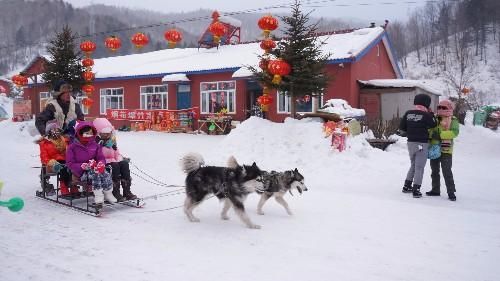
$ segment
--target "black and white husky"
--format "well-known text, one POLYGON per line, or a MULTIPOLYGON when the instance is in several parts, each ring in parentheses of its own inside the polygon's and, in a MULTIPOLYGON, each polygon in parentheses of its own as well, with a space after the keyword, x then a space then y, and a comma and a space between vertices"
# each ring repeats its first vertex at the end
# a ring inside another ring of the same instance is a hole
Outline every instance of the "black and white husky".
POLYGON ((273 196, 278 203, 283 206, 288 214, 293 215, 287 203, 283 198, 286 193, 290 192, 295 189, 300 193, 303 191, 307 191, 307 188, 304 183, 304 178, 297 168, 293 170, 289 170, 282 172, 277 172, 273 171, 269 172, 264 171, 262 172, 264 189, 256 189, 257 194, 258 193, 262 195, 258 204, 257 213, 261 215, 264 215, 262 208, 266 201, 273 196))
POLYGON ((180 162, 182 169, 187 174, 185 182, 186 186, 186 199, 184 205, 184 211, 188 218, 192 222, 200 222, 193 214, 193 209, 197 206, 211 193, 225 203, 220 217, 225 220, 230 219, 227 215, 228 210, 232 206, 239 217, 248 227, 257 229, 261 226, 252 223, 245 211, 244 202, 248 194, 256 190, 263 188, 261 171, 255 163, 251 165, 239 165, 233 157, 230 157, 228 161, 228 167, 204 166, 204 161, 202 156, 197 153, 189 153, 182 158, 180 162))

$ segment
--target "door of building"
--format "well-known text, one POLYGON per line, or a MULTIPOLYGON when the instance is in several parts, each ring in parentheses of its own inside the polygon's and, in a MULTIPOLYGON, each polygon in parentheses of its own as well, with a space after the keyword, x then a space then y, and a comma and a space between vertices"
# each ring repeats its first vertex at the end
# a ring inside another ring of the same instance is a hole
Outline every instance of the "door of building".
POLYGON ((184 109, 192 107, 191 106, 191 92, 190 85, 188 84, 178 84, 177 87, 177 105, 176 109, 181 110, 179 109, 184 109))

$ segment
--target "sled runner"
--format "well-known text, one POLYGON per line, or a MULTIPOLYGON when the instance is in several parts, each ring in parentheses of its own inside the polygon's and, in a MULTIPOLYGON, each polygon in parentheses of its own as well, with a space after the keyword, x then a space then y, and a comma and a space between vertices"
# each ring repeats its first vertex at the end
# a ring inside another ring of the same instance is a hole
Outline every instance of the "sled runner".
POLYGON ((63 195, 61 193, 59 181, 60 181, 60 174, 47 172, 47 168, 44 164, 41 168, 40 178, 41 190, 37 190, 35 194, 38 198, 53 202, 58 204, 75 210, 88 215, 96 216, 101 216, 103 209, 116 204, 139 208, 143 207, 145 204, 144 200, 140 198, 121 202, 106 203, 102 207, 94 204, 93 201, 94 194, 93 194, 91 185, 87 182, 73 182, 72 187, 78 187, 79 192, 63 195), (51 184, 49 179, 56 176, 56 185, 51 184))

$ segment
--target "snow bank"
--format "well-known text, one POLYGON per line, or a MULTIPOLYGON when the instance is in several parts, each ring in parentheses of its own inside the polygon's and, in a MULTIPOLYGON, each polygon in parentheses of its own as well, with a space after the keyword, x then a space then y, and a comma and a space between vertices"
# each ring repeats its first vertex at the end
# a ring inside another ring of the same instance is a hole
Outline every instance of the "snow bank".
POLYGON ((12 118, 13 110, 13 100, 3 95, 0 95, 0 118, 12 118))
POLYGON ((359 109, 351 107, 348 103, 348 102, 342 99, 331 99, 326 101, 324 105, 318 111, 326 112, 331 113, 335 113, 343 117, 359 117, 367 115, 364 109, 359 109))

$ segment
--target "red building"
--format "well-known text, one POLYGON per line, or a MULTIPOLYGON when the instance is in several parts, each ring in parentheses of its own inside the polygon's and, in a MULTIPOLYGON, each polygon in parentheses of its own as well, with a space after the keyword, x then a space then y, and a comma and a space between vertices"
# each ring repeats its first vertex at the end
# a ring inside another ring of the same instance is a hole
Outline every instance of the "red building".
POLYGON ((2 78, 0 78, 0 94, 4 94, 9 95, 12 86, 12 82, 10 80, 2 78))
MULTIPOLYGON (((151 110, 188 108, 196 106, 200 108, 201 117, 212 114, 220 107, 225 107, 233 120, 245 120, 248 116, 248 111, 262 93, 262 88, 252 78, 245 66, 258 66, 259 59, 257 55, 262 53, 258 43, 243 43, 234 45, 223 45, 218 48, 204 49, 191 48, 187 49, 169 49, 146 53, 97 59, 93 68, 96 78, 93 84, 96 89, 92 96, 94 104, 86 114, 89 118, 104 116, 107 109, 147 109, 151 110)), ((320 102, 335 98, 345 99, 352 107, 362 107, 358 80, 385 79, 401 78, 401 73, 394 58, 387 34, 383 28, 373 27, 319 37, 327 43, 323 45, 324 53, 331 53, 326 72, 334 77, 330 83, 320 102)), ((34 113, 38 113, 43 108, 50 91, 36 78, 43 70, 43 63, 46 58, 38 57, 22 72, 32 77, 31 82, 25 90, 25 98, 31 99, 34 113)), ((269 106, 268 119, 281 123, 289 114, 290 98, 273 92, 273 103, 269 106)), ((297 102, 297 112, 311 112, 315 103, 311 100, 297 102)))

